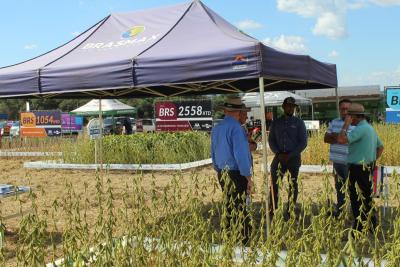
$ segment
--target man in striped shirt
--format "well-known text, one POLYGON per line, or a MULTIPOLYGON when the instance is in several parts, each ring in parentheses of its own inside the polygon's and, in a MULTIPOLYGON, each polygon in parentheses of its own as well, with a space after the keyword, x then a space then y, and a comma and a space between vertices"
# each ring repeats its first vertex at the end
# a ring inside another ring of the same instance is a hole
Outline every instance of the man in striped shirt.
MULTIPOLYGON (((345 185, 348 174, 348 167, 346 162, 348 154, 348 144, 337 144, 337 137, 343 127, 348 110, 351 105, 351 100, 347 99, 342 99, 339 103, 339 108, 340 118, 335 119, 330 122, 326 133, 324 137, 324 142, 330 144, 330 152, 329 157, 333 164, 335 183, 336 192, 337 196, 337 203, 334 215, 339 216, 342 210, 342 207, 345 201, 345 195, 343 185, 345 185)), ((350 131, 355 127, 350 124, 348 131, 350 131)))

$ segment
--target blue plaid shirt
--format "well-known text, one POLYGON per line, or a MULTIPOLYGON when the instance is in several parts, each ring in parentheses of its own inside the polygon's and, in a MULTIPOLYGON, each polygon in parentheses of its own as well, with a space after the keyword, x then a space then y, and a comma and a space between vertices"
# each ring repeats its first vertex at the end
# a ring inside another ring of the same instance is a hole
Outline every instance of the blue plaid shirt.
MULTIPOLYGON (((337 163, 343 164, 347 164, 348 148, 348 144, 331 144, 330 146, 330 150, 329 157, 332 162, 337 163)), ((344 124, 344 120, 342 118, 338 118, 331 121, 327 130, 327 133, 335 133, 339 134, 344 124)), ((347 131, 350 132, 354 129, 354 126, 350 125, 347 131)))

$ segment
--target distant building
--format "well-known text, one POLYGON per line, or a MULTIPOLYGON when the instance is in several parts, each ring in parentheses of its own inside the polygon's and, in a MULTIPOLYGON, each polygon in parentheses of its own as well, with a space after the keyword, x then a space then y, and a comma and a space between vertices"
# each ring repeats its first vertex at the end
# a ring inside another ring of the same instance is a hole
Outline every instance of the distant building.
MULTIPOLYGON (((339 99, 348 98, 355 102, 363 104, 366 110, 370 115, 371 120, 377 120, 379 114, 384 113, 385 109, 384 91, 381 91, 379 85, 369 85, 365 86, 360 86, 338 87, 338 93, 339 99)), ((301 90, 295 91, 295 94, 312 99, 314 114, 314 120, 327 121, 337 117, 336 102, 336 96, 334 87, 329 89, 319 89, 301 90)), ((311 119, 311 110, 309 110, 307 117, 303 116, 304 119, 311 119)))

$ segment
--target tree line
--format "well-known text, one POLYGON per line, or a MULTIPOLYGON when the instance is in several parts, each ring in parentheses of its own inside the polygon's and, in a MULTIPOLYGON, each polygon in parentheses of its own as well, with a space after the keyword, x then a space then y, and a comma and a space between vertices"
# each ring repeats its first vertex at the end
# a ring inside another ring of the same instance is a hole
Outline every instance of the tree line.
MULTIPOLYGON (((26 99, 22 100, 18 99, 0 99, 0 113, 4 113, 8 114, 8 120, 19 120, 19 113, 26 111, 26 102, 28 101, 30 106, 30 110, 59 110, 63 112, 69 112, 85 104, 91 100, 87 99, 26 99)), ((154 105, 156 101, 194 99, 201 99, 208 98, 212 100, 214 118, 220 118, 222 114, 217 108, 218 105, 222 104, 224 100, 224 96, 186 96, 184 97, 175 97, 153 98, 149 98, 133 99, 135 98, 118 99, 122 102, 136 108, 136 118, 154 118, 154 105)))

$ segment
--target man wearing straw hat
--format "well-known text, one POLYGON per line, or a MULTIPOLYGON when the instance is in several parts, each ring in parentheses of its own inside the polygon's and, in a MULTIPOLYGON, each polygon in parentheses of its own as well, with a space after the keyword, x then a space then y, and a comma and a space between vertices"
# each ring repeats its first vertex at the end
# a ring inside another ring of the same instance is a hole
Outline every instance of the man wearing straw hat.
POLYGON ((298 192, 298 186, 297 179, 301 162, 301 152, 307 147, 307 134, 304 122, 300 119, 294 116, 294 111, 297 106, 293 97, 288 97, 284 99, 282 106, 284 113, 284 115, 272 122, 268 139, 268 141, 270 148, 275 155, 271 165, 272 189, 271 198, 272 208, 271 213, 272 215, 278 204, 278 182, 285 174, 288 171, 290 175, 289 184, 289 200, 287 212, 288 217, 291 199, 294 205, 296 204, 298 192))
POLYGON ((232 230, 231 226, 233 226, 239 218, 234 216, 242 215, 245 220, 238 223, 242 228, 242 243, 245 244, 249 241, 250 227, 249 220, 246 208, 246 199, 251 194, 253 186, 252 175, 252 162, 248 140, 248 138, 244 130, 241 126, 241 112, 246 112, 251 110, 244 105, 239 97, 227 98, 222 107, 225 115, 224 119, 212 130, 211 139, 211 150, 213 166, 218 175, 218 180, 225 195, 225 201, 227 216, 227 223, 224 228, 232 230))
POLYGON ((336 141, 340 144, 349 144, 349 148, 347 160, 349 168, 349 186, 351 205, 355 221, 352 228, 361 232, 363 228, 363 223, 368 222, 368 218, 371 218, 371 225, 367 224, 370 230, 374 230, 377 222, 372 210, 372 184, 371 177, 375 162, 382 154, 383 150, 383 145, 376 132, 372 126, 366 121, 365 112, 363 105, 354 102, 350 107, 343 126, 336 141), (357 192, 356 183, 363 197, 359 198, 357 192), (356 127, 350 132, 348 132, 350 124, 356 127))

